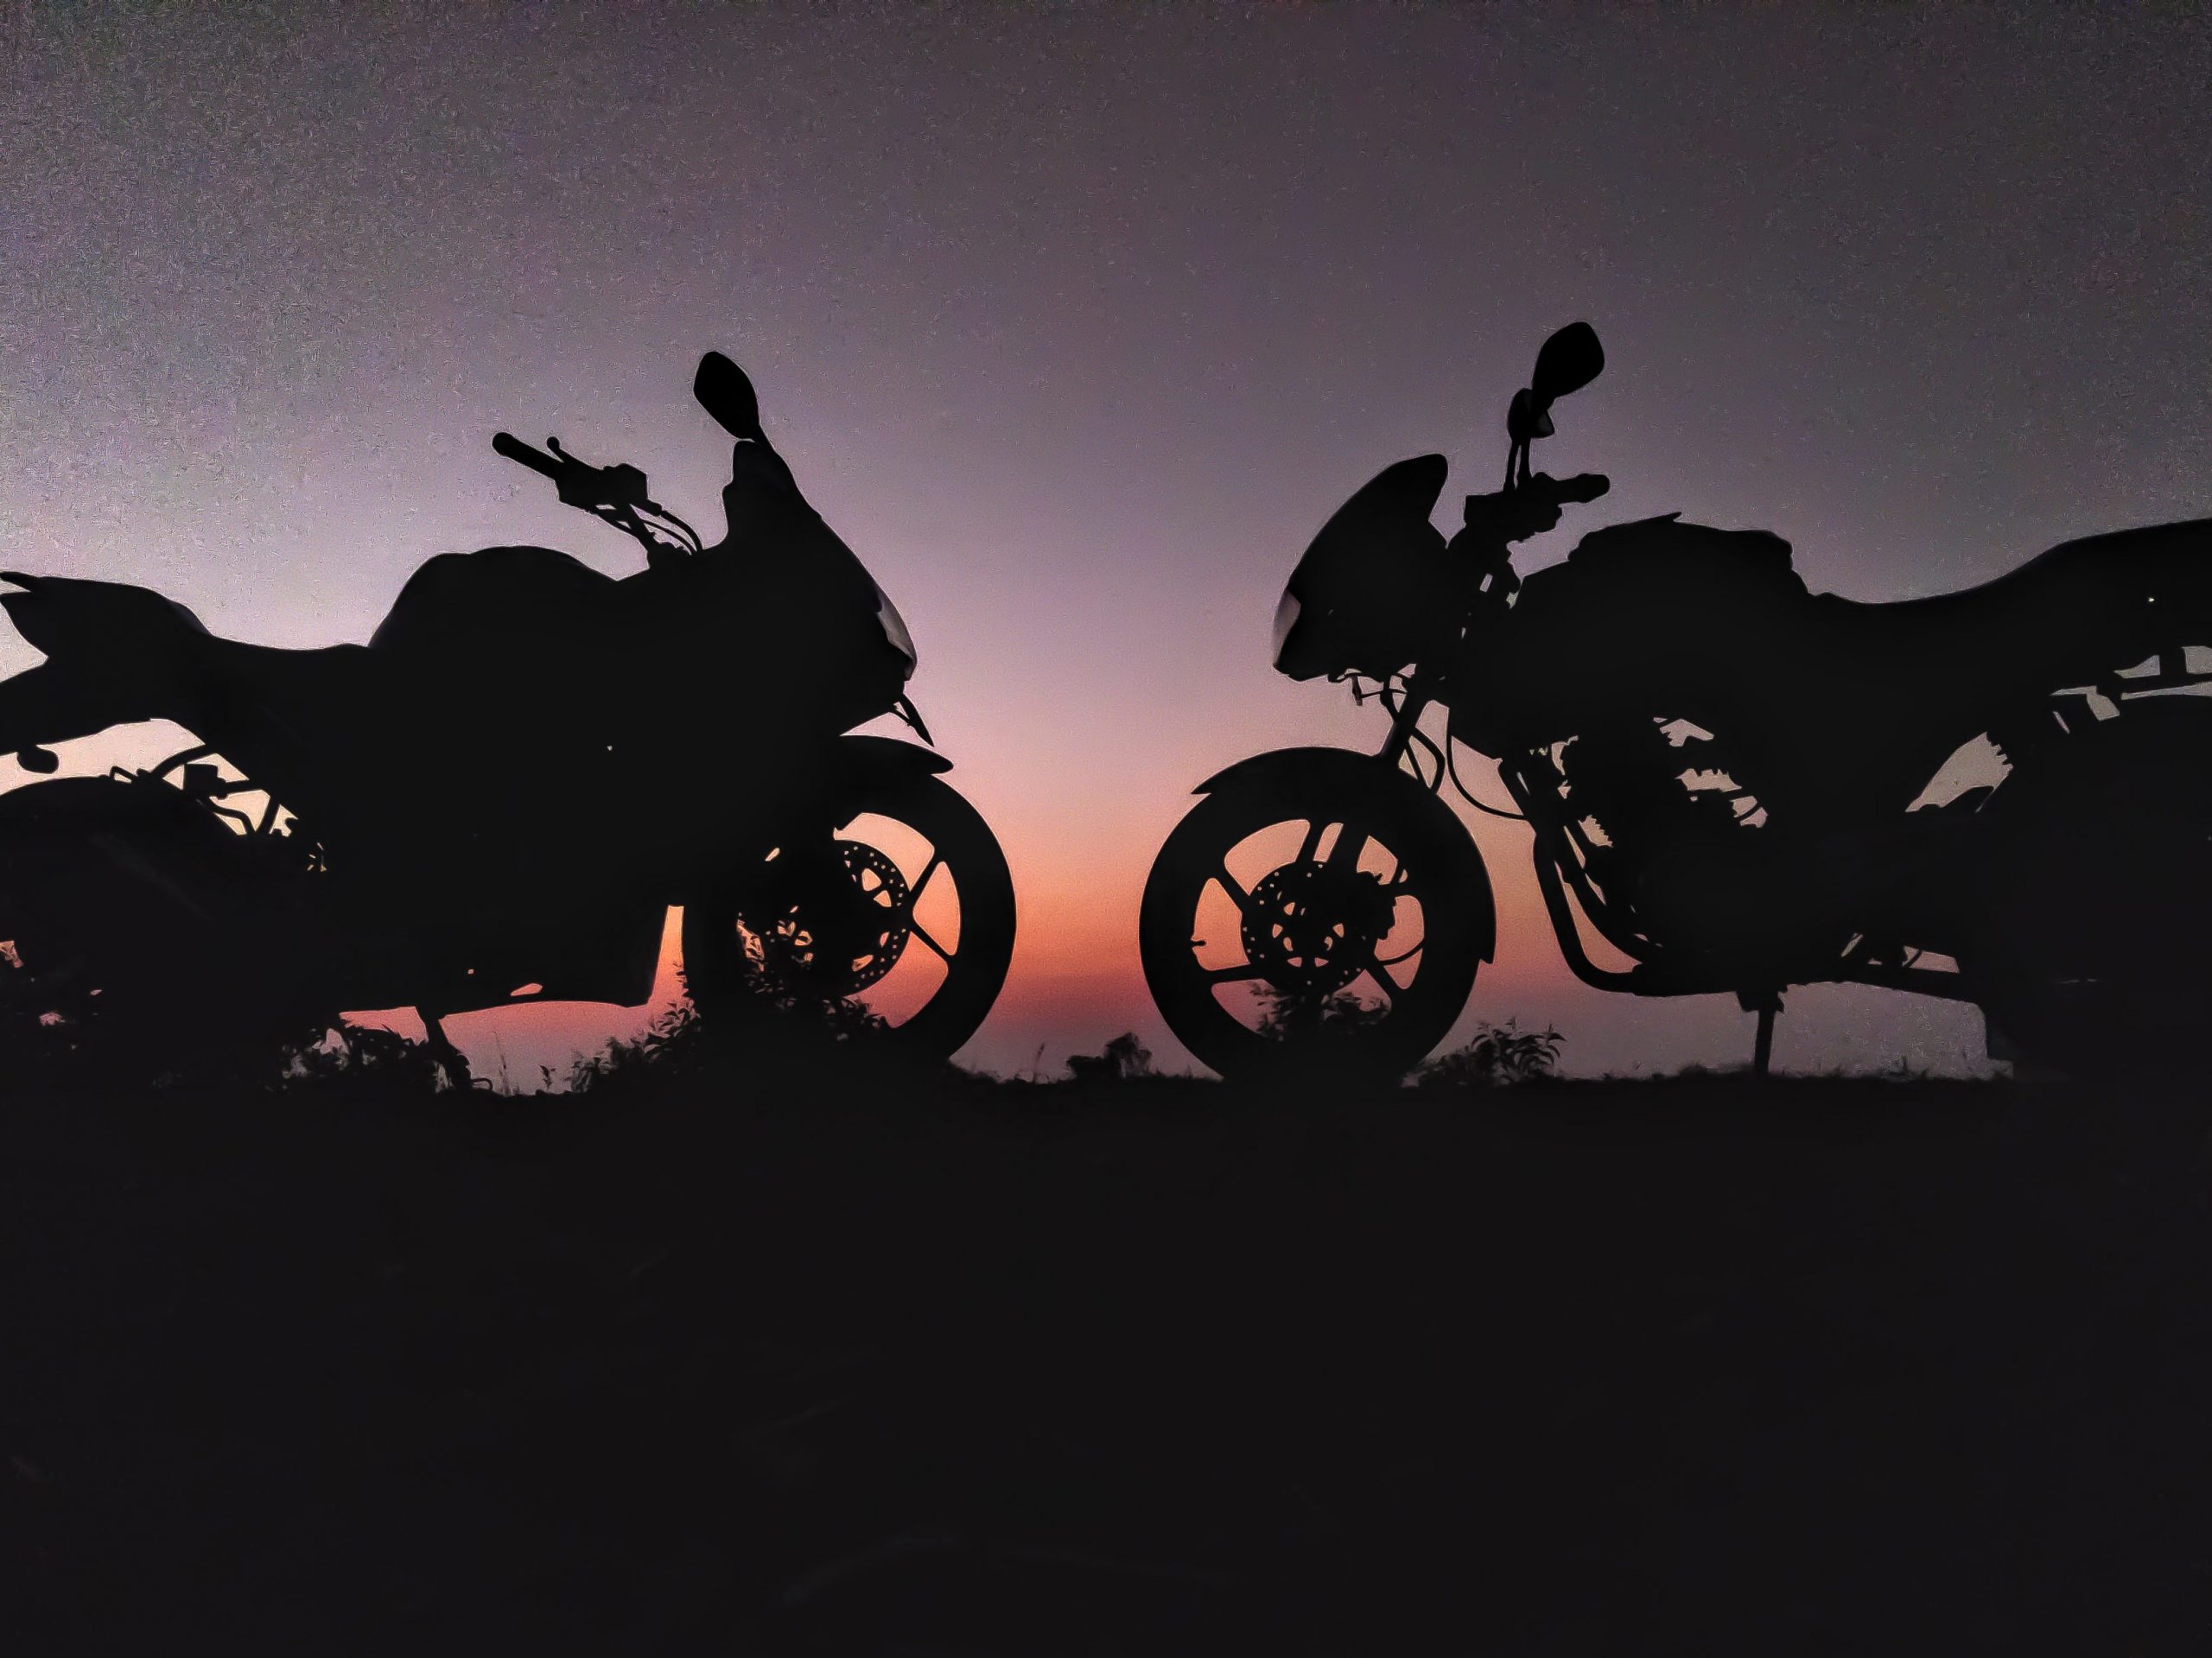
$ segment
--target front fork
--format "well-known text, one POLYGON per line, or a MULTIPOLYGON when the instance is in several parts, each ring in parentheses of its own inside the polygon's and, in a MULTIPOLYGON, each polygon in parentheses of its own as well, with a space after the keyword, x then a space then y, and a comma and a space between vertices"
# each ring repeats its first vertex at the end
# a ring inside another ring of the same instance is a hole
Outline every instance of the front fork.
POLYGON ((1389 733, 1377 757, 1395 769, 1401 765, 1412 743, 1419 721, 1433 699, 1432 689, 1418 677, 1409 682, 1403 700, 1397 709, 1389 733))
MULTIPOLYGON (((1421 717, 1433 699, 1432 692, 1418 675, 1408 683, 1403 699, 1395 708, 1388 736, 1376 758, 1394 771, 1402 770, 1421 717)), ((1333 873, 1348 873, 1355 867, 1369 837, 1349 822, 1344 823, 1325 863, 1333 873)), ((1299 855, 1300 862, 1313 861, 1325 824, 1311 823, 1299 855)))
MULTIPOLYGON (((1389 734, 1375 756, 1394 772, 1403 767, 1408 749, 1414 747, 1414 732, 1421 727, 1421 718, 1433 700, 1417 678, 1407 686, 1405 699, 1391 718, 1389 734)), ((1360 855, 1367 848, 1367 834, 1344 819, 1322 866, 1335 875, 1348 875, 1359 867, 1360 855)), ((1320 848, 1320 837, 1331 824, 1313 822, 1305 825, 1305 839, 1299 846, 1298 863, 1309 865, 1320 848)))

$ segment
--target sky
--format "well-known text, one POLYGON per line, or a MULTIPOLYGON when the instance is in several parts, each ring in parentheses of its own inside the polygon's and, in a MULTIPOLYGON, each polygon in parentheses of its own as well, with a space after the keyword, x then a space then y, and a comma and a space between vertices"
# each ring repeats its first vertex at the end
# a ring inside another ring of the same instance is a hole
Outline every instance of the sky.
MULTIPOLYGON (((51 7, 0 0, 0 541, 10 567, 154 585, 232 636, 297 647, 365 638, 410 569, 438 551, 537 541, 624 575, 638 551, 488 449, 498 429, 642 465, 658 496, 715 535, 728 442, 688 396, 698 355, 718 347, 751 372, 769 432, 810 497, 898 602, 922 651, 912 692, 1014 867, 1022 931, 1007 991, 965 1060, 1018 1071, 1135 1029, 1166 1064, 1184 1063, 1143 992, 1134 936, 1144 871, 1200 778, 1246 753, 1306 742, 1377 746, 1382 716, 1268 670, 1268 624, 1295 556, 1342 498, 1392 460, 1440 450, 1454 463, 1440 518, 1501 470, 1503 407, 1548 331, 1583 317, 1606 341, 1605 377, 1560 408, 1540 466, 1611 474, 1613 494, 1520 555, 1523 571, 1562 558, 1580 528, 1661 511, 1783 535, 1810 587, 1866 600, 1914 597, 1985 580, 2068 537, 2212 511, 2212 20, 2164 8, 1062 7, 51 7)), ((1499 892, 1502 939, 1467 1018, 1556 1024, 1576 1070, 1741 1062, 1751 1022, 1728 997, 1642 1002, 1574 984, 1540 913, 1522 826, 1469 816, 1499 892)), ((1981 1023, 1971 1009, 1870 990, 1795 991, 1777 1034, 1778 1066, 1978 1068, 1981 1023)), ((638 1015, 571 1006, 454 1020, 465 1046, 527 1070, 636 1027, 638 1015)), ((68 746, 71 771, 149 757, 174 734, 139 729, 68 746)), ((0 673, 39 658, 8 637, 0 673)))

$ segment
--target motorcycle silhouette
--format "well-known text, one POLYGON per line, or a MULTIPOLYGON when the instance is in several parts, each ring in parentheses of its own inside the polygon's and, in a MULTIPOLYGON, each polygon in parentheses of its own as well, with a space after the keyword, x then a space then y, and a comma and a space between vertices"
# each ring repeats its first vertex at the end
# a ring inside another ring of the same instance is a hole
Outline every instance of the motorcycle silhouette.
POLYGON ((1251 757, 1209 778, 1155 860, 1141 900, 1140 951, 1151 993, 1171 1029, 1203 1063, 1228 1076, 1324 1058, 1400 1074, 1445 1039, 1495 948, 1496 912, 1483 858, 1441 789, 1530 826, 1536 880, 1559 948, 1584 982, 1647 996, 1732 993, 1759 1016, 1754 1069, 1764 1072, 1783 990, 1811 982, 1860 982, 1977 1003, 2012 1051, 2057 1069, 2185 1062, 2212 980, 2212 519, 2126 530, 2062 544, 1980 588, 1893 604, 1810 594, 1780 537, 1651 518, 1595 530, 1561 562, 1518 578, 1509 549, 1606 491, 1607 480, 1530 473, 1529 446, 1552 432, 1551 406, 1603 369, 1596 333, 1578 322, 1551 336, 1510 410, 1504 487, 1466 498, 1462 526, 1448 542, 1429 522, 1448 470, 1437 454, 1389 466, 1339 508, 1300 560, 1275 616, 1274 667, 1294 679, 1345 682, 1392 720, 1378 753, 1302 747, 1251 757), (1493 760, 1513 810, 1481 802, 1459 780, 1459 746, 1493 760), (1993 778, 1938 797, 1978 757, 1993 778))
POLYGON ((0 939, 9 940, 8 1005, 17 1017, 90 1032, 109 1051, 181 1051, 333 1025, 342 1009, 415 1006, 448 1068, 466 1075, 440 1021, 453 1013, 550 1000, 640 1005, 651 995, 669 905, 681 905, 684 982, 702 1018, 730 1017, 774 994, 829 1004, 868 994, 888 1044, 933 1059, 948 1056, 977 1029, 1005 979, 1016 919, 1003 853, 982 816, 940 777, 950 763, 924 746, 851 729, 889 712, 931 740, 905 689, 917 656, 896 608, 809 505, 761 430, 753 387, 733 362, 710 353, 693 391, 735 441, 725 541, 712 548, 647 493, 645 474, 496 435, 493 446, 646 547, 648 569, 618 581, 554 549, 517 546, 433 557, 413 575, 368 645, 283 651, 213 637, 185 607, 139 587, 12 574, 0 605, 47 661, 0 684, 0 748, 38 772, 57 769, 48 744, 142 719, 172 720, 200 740, 147 770, 42 780, 0 795, 0 939))

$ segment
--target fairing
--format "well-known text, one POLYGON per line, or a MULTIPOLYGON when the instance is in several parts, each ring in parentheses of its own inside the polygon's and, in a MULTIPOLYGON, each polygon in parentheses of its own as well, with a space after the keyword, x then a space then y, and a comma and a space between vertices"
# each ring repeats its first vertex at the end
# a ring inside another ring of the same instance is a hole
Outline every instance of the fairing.
POLYGON ((1279 671, 1299 680, 1355 671, 1378 677, 1395 672, 1419 655, 1434 612, 1433 594, 1443 571, 1445 537, 1428 522, 1448 474, 1448 463, 1439 454, 1402 461, 1386 468, 1342 505, 1309 545, 1293 573, 1275 615, 1274 664, 1279 671))

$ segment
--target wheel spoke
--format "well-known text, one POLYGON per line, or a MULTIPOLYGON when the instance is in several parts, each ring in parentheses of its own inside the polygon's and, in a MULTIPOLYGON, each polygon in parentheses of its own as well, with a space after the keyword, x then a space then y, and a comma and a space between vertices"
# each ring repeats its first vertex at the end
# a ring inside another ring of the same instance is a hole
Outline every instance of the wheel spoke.
POLYGON ((1370 838, 1367 832, 1347 822, 1343 827, 1331 849, 1326 863, 1329 868, 1341 873, 1357 867, 1360 854, 1370 838))
POLYGON ((909 902, 918 900, 924 888, 944 861, 942 854, 933 849, 931 858, 919 876, 908 886, 909 902))
POLYGON ((1213 877, 1224 888, 1240 912, 1248 912, 1250 907, 1250 896, 1230 873, 1224 861, 1216 870, 1213 877))
POLYGON ((906 921, 912 937, 919 940, 949 965, 952 962, 953 954, 938 943, 931 934, 916 920, 910 916, 906 921))
POLYGON ((1327 820, 1316 818, 1308 822, 1306 832, 1294 861, 1301 863, 1313 861, 1320 841, 1329 825, 1327 820))
POLYGON ((1263 969, 1255 964, 1247 962, 1227 967, 1204 970, 1204 979, 1209 986, 1249 980, 1263 976, 1263 969))
POLYGON ((1369 975, 1383 990, 1389 1000, 1395 1004, 1403 993, 1402 988, 1383 964, 1371 961, 1367 969, 1369 975))

